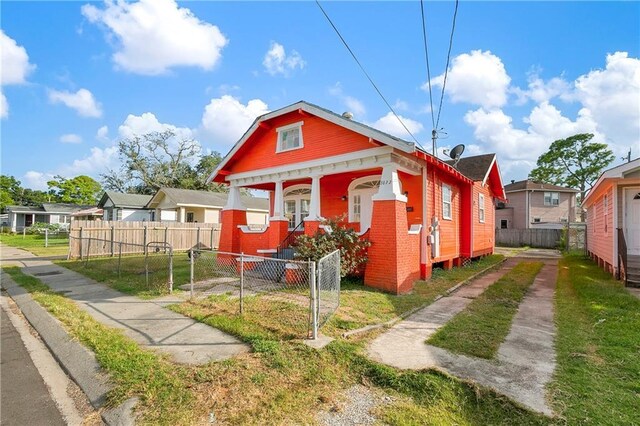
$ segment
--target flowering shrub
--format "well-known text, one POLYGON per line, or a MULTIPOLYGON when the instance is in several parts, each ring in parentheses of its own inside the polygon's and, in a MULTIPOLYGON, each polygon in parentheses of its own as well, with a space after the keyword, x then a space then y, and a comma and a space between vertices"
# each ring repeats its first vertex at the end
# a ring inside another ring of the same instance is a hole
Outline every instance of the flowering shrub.
POLYGON ((361 275, 364 271, 364 267, 367 261, 367 250, 371 245, 370 241, 360 238, 354 230, 344 225, 344 216, 339 216, 325 221, 323 225, 330 227, 331 232, 324 232, 320 230, 313 236, 302 235, 298 236, 294 244, 296 251, 296 257, 303 259, 308 259, 316 261, 339 248, 341 257, 341 277, 361 275))
POLYGON ((26 228, 26 233, 31 234, 44 234, 46 229, 50 232, 55 232, 60 231, 61 225, 56 223, 52 223, 34 222, 30 227, 26 228))

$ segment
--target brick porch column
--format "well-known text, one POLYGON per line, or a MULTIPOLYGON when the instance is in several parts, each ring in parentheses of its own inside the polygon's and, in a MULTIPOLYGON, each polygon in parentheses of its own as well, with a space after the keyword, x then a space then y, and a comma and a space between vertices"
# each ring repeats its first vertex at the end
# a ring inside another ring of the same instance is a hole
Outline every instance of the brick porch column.
POLYGON ((400 193, 400 184, 395 164, 384 165, 379 192, 373 198, 373 206, 372 219, 369 237, 372 244, 368 251, 368 260, 365 272, 365 285, 396 294, 406 293, 412 289, 413 282, 420 277, 419 256, 419 235, 408 235, 408 226, 406 210, 407 197, 400 193), (413 252, 414 245, 418 250, 413 252))
POLYGON ((227 203, 221 213, 221 232, 219 246, 219 251, 235 253, 239 253, 241 248, 240 233, 238 226, 247 224, 246 209, 242 202, 240 195, 240 191, 237 186, 231 185, 229 191, 227 203))

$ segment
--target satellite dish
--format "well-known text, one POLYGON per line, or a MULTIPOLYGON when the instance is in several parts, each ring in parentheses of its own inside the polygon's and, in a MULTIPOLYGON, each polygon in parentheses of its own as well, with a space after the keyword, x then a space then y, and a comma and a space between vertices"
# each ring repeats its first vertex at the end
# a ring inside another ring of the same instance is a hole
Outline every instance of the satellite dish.
POLYGON ((461 144, 459 144, 454 147, 449 153, 450 158, 454 159, 453 167, 456 167, 465 149, 465 145, 461 144))

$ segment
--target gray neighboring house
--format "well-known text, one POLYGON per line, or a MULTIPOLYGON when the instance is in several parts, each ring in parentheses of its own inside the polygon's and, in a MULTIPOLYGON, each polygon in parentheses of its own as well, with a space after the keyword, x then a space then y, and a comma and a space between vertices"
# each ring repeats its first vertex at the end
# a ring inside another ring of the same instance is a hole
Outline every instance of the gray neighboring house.
MULTIPOLYGON (((226 204, 228 195, 224 193, 163 187, 157 192, 146 206, 154 210, 154 221, 170 221, 186 223, 192 222, 205 223, 220 223, 220 213, 226 204)), ((242 201, 247 209, 247 223, 251 225, 263 225, 268 223, 269 209, 269 199, 242 195, 242 201)))
POLYGON ((101 198, 97 206, 103 210, 103 220, 108 221, 148 221, 152 220, 153 210, 147 208, 146 206, 153 196, 148 195, 120 193, 112 191, 106 191, 101 198))
POLYGON ((53 203, 44 203, 38 206, 7 206, 6 210, 8 217, 8 225, 13 232, 18 232, 36 223, 59 224, 67 228, 71 220, 71 214, 75 212, 91 206, 82 206, 73 204, 53 203))
POLYGON ((576 221, 576 196, 579 191, 571 188, 536 182, 529 180, 514 182, 504 186, 507 203, 497 203, 495 214, 496 228, 505 229, 562 229, 567 223, 576 221))

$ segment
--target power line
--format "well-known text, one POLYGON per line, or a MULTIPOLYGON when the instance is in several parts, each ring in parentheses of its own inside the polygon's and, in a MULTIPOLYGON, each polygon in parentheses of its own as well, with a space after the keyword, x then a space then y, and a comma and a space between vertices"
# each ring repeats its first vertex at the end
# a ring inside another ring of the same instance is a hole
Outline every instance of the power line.
POLYGON ((441 95, 438 112, 436 123, 434 130, 435 132, 438 127, 442 108, 443 101, 446 85, 451 54, 452 45, 453 41, 453 37, 455 32, 456 19, 457 15, 459 0, 455 0, 455 5, 453 17, 452 26, 450 37, 446 64, 444 77, 441 95))
POLYGON ((386 99, 372 79, 369 75, 337 28, 320 3, 319 0, 316 0, 316 3, 342 42, 358 65, 367 78, 389 109, 407 132, 418 145, 424 150, 424 147, 420 144, 416 138, 403 122, 390 104, 386 99))
POLYGON ((430 106, 432 122, 432 129, 436 128, 435 120, 435 116, 433 106, 433 101, 431 79, 430 66, 429 61, 428 48, 426 27, 424 11, 424 4, 423 0, 420 1, 422 22, 423 36, 425 56, 427 74, 427 78, 429 93, 430 106))

